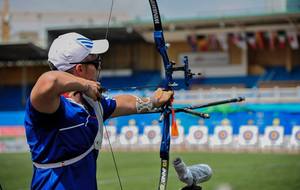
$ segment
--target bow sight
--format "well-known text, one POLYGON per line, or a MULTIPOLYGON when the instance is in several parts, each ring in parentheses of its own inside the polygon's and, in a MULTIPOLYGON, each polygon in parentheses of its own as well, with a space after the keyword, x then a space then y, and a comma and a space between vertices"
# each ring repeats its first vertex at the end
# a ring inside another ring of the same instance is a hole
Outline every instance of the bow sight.
POLYGON ((188 56, 184 56, 183 61, 183 66, 177 67, 173 67, 177 64, 175 62, 171 61, 170 63, 171 67, 170 65, 167 69, 168 70, 167 72, 171 74, 175 71, 183 71, 184 73, 184 78, 185 84, 188 88, 189 87, 190 81, 193 77, 193 76, 197 75, 201 75, 201 73, 192 73, 190 68, 189 70, 188 56))

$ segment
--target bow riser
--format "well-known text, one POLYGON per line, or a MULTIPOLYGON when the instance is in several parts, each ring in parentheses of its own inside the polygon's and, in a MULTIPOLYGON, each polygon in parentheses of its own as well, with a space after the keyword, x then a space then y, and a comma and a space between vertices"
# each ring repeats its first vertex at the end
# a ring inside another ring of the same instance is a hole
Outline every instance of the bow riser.
POLYGON ((167 52, 167 48, 165 44, 164 36, 163 35, 163 31, 155 31, 154 34, 154 39, 156 46, 156 47, 160 54, 162 58, 164 64, 165 74, 166 79, 167 83, 165 86, 166 89, 170 89, 170 88, 173 84, 174 83, 172 75, 173 73, 173 69, 172 65, 169 60, 169 58, 167 52))

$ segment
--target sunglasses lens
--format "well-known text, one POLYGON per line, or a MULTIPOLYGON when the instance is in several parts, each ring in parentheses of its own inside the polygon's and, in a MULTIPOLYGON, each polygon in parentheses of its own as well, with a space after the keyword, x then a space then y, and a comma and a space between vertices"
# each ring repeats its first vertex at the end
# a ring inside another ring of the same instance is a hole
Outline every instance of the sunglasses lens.
POLYGON ((100 65, 100 62, 99 61, 95 61, 93 65, 97 68, 95 69, 99 69, 100 65))
POLYGON ((79 62, 82 64, 90 64, 94 65, 97 70, 101 68, 101 62, 102 64, 101 58, 99 55, 96 60, 83 62, 79 62))

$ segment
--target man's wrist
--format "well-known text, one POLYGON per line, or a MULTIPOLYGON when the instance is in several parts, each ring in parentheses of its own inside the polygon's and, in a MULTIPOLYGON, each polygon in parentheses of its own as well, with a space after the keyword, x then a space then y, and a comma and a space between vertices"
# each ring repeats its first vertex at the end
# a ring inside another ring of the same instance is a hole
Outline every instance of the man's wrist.
POLYGON ((84 93, 88 92, 89 88, 90 88, 88 84, 85 84, 84 87, 85 88, 81 91, 84 93))
POLYGON ((152 98, 147 97, 145 98, 136 97, 136 107, 137 113, 142 113, 149 112, 157 110, 156 109, 153 102, 152 98))

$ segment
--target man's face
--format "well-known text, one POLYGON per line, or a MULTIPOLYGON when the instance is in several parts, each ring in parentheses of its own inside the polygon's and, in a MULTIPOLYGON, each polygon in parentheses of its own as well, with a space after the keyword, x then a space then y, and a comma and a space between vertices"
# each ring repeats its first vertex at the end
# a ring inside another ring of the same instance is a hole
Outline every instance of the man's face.
POLYGON ((101 66, 101 61, 99 55, 94 54, 90 54, 80 63, 78 64, 82 66, 81 67, 80 69, 77 69, 77 73, 82 77, 89 80, 97 81, 98 78, 100 74, 101 66))

